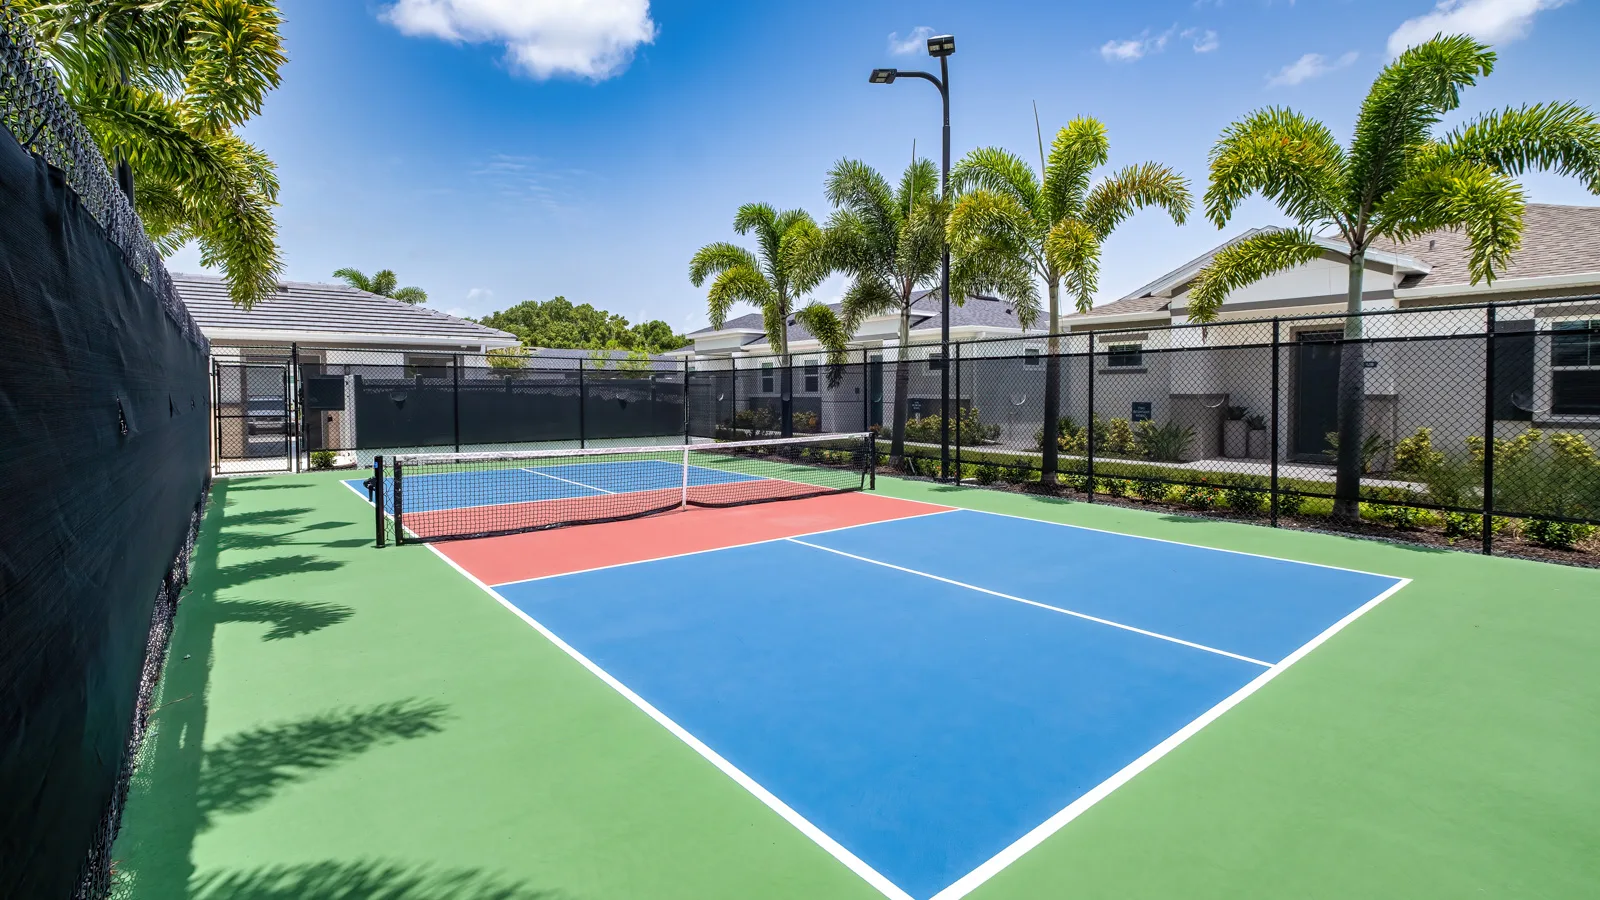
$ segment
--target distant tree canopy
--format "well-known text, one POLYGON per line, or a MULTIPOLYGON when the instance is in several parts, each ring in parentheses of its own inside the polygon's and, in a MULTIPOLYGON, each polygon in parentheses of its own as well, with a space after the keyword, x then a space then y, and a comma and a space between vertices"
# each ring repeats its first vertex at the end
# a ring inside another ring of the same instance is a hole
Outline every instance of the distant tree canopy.
POLYGON ((674 332, 665 321, 655 319, 632 326, 623 316, 597 309, 588 303, 575 305, 561 295, 547 301, 528 301, 502 311, 492 313, 479 320, 483 325, 513 333, 527 347, 603 350, 625 350, 653 354, 681 348, 689 343, 688 338, 674 332))

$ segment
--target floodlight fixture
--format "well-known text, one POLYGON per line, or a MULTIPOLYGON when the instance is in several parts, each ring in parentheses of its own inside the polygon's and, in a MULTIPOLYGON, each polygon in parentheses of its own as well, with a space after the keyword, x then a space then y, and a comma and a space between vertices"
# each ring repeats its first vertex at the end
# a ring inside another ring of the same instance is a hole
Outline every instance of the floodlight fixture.
POLYGON ((951 56, 955 51, 955 40, 953 36, 947 34, 932 37, 927 40, 927 47, 929 55, 934 58, 951 56))
POLYGON ((872 70, 869 81, 874 84, 892 84, 896 79, 898 73, 897 69, 891 68, 880 68, 872 70))

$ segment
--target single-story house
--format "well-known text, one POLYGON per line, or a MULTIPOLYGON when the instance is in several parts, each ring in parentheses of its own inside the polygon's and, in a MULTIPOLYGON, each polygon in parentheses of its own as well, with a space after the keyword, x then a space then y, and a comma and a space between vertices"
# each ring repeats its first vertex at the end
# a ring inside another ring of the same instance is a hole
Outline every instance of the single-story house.
POLYGON ((296 449, 292 384, 320 373, 340 374, 355 368, 410 377, 438 376, 459 361, 463 369, 488 367, 488 351, 519 347, 515 336, 418 305, 411 305, 347 286, 283 281, 274 295, 246 310, 233 305, 224 280, 208 275, 173 274, 173 285, 212 346, 216 445, 213 450, 220 471, 225 460, 279 462, 287 469, 294 451, 354 446, 353 402, 306 416, 296 449))
MULTIPOLYGON (((1424 427, 1432 429, 1436 445, 1459 448, 1465 438, 1484 434, 1485 332, 1490 326, 1487 310, 1450 307, 1494 303, 1496 433, 1503 437, 1534 427, 1587 433, 1600 426, 1600 340, 1585 332, 1563 340, 1558 331, 1590 328, 1600 314, 1600 302, 1558 302, 1558 298, 1600 298, 1600 207, 1528 205, 1523 242, 1506 271, 1491 283, 1470 281, 1466 234, 1450 230, 1427 233, 1403 243, 1380 242, 1368 253, 1364 278, 1363 309, 1394 312, 1364 318, 1364 336, 1382 341, 1365 347, 1366 430, 1390 444, 1424 427)), ((1230 405, 1265 415, 1271 406, 1270 325, 1259 320, 1280 316, 1280 420, 1287 459, 1325 462, 1329 433, 1335 430, 1340 349, 1327 341, 1341 337, 1347 300, 1348 260, 1340 241, 1329 238, 1322 258, 1266 278, 1230 295, 1209 327, 1189 326, 1186 299, 1197 275, 1225 243, 1117 300, 1065 319, 1073 351, 1086 351, 1091 337, 1102 356, 1095 396, 1103 415, 1127 415, 1135 404, 1158 420, 1168 414, 1197 427, 1196 456, 1221 455, 1213 419, 1230 405), (1193 347, 1194 353, 1150 352, 1193 347)))

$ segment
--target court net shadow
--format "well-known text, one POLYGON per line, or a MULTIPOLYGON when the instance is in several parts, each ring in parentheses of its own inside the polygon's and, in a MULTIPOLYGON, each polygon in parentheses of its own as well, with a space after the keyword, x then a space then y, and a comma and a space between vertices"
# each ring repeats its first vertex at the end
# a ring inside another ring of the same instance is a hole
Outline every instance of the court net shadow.
POLYGON ((363 709, 335 711, 303 719, 244 731, 230 736, 204 752, 196 800, 204 829, 218 813, 245 813, 264 802, 285 785, 301 781, 378 746, 442 732, 448 709, 442 704, 410 699, 363 709))
POLYGON ((317 602, 265 601, 217 601, 215 608, 219 622, 243 622, 266 623, 274 626, 262 637, 264 641, 282 640, 309 634, 341 623, 355 615, 352 608, 338 604, 317 602))
POLYGON ((537 889, 475 869, 435 869, 374 860, 348 862, 328 861, 241 871, 207 873, 196 877, 190 884, 189 900, 560 900, 557 892, 537 889))

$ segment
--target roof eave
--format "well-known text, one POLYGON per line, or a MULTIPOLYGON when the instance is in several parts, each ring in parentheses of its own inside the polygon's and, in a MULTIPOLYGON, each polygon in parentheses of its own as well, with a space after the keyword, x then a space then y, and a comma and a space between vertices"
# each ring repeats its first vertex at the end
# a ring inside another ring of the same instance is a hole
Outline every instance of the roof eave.
POLYGON ((1592 286, 1600 285, 1600 271, 1520 278, 1500 278, 1491 283, 1481 282, 1477 284, 1463 283, 1419 286, 1414 288, 1397 288, 1394 292, 1396 300, 1509 293, 1557 288, 1592 286))

